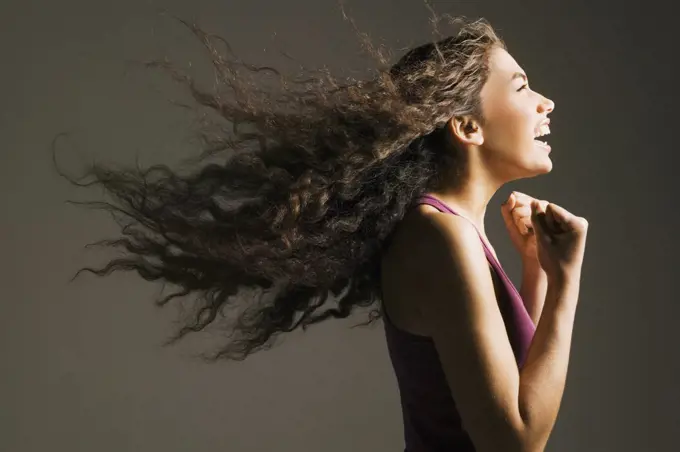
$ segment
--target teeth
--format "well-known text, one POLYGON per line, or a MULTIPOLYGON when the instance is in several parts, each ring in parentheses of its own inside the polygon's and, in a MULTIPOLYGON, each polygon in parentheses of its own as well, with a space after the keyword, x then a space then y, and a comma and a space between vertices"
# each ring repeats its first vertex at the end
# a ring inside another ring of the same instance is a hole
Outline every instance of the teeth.
POLYGON ((534 137, 539 137, 545 135, 550 134, 550 129, 548 125, 546 124, 541 126, 537 129, 536 136, 534 137))

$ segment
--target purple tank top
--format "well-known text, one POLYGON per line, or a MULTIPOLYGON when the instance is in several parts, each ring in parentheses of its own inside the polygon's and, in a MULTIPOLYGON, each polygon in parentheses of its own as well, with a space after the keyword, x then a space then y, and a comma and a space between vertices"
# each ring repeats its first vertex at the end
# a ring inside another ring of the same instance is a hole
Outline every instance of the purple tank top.
MULTIPOLYGON (((432 339, 428 336, 417 335, 397 328, 390 320, 384 307, 382 308, 387 345, 392 365, 394 369, 400 394, 404 428, 405 452, 448 452, 475 451, 474 445, 463 427, 432 339)), ((526 309, 519 293, 494 256, 480 234, 480 238, 488 261, 495 276, 499 279, 504 290, 497 296, 499 306, 518 367, 522 367, 535 331, 535 326, 526 309)), ((443 212, 461 216, 441 201, 430 195, 424 195, 415 201, 414 205, 425 204, 432 206, 443 212)))

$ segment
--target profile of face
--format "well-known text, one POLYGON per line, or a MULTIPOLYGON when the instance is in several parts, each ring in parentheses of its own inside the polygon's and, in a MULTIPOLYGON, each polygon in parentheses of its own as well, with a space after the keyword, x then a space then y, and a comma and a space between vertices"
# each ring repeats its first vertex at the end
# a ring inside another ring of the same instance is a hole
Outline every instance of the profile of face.
POLYGON ((469 146, 474 146, 484 164, 498 177, 509 180, 529 177, 550 172, 552 168, 552 162, 549 157, 550 147, 543 144, 549 129, 545 124, 549 114, 554 110, 554 102, 530 88, 526 74, 515 60, 506 50, 497 47, 492 50, 489 56, 489 76, 481 92, 481 104, 484 117, 484 124, 473 122, 473 127, 467 127, 464 120, 452 119, 451 125, 459 141, 469 146))

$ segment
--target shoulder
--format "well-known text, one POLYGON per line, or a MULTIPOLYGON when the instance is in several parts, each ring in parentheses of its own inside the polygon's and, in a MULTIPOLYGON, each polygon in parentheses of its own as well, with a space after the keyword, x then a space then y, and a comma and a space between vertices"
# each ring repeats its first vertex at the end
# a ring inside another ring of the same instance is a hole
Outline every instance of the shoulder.
POLYGON ((404 227, 410 232, 405 234, 406 238, 404 245, 410 248, 417 248, 419 257, 423 260, 422 264, 426 264, 432 259, 442 258, 444 253, 451 257, 477 255, 484 255, 482 243, 478 233, 474 226, 466 219, 456 215, 441 212, 429 206, 419 206, 407 220, 404 227))
MULTIPOLYGON (((423 278, 433 290, 444 290, 455 283, 459 289, 475 284, 486 285, 486 278, 490 277, 487 259, 481 239, 475 227, 466 219, 456 215, 437 212, 421 212, 419 216, 414 217, 412 226, 418 238, 418 259, 417 264, 424 273, 423 278), (442 278, 449 281, 445 284, 440 283, 442 278)), ((440 295, 433 299, 443 299, 440 295)))
POLYGON ((480 274, 482 278, 489 275, 486 259, 480 239, 474 226, 464 219, 455 215, 440 212, 428 206, 418 206, 405 217, 383 261, 383 292, 388 311, 393 321, 404 329, 419 334, 430 335, 426 311, 438 310, 436 303, 449 302, 470 284, 476 284, 480 274))
POLYGON ((398 226, 385 259, 387 263, 397 263, 403 266, 408 266, 410 271, 428 270, 441 264, 442 260, 454 260, 449 264, 464 264, 465 258, 480 259, 486 260, 482 243, 478 233, 474 226, 467 220, 456 215, 440 212, 430 206, 422 205, 411 210, 398 226))
POLYGON ((403 272, 394 274, 390 286, 390 294, 401 303, 403 319, 417 312, 419 330, 432 339, 451 393, 464 424, 478 450, 504 450, 521 441, 524 427, 517 406, 519 375, 515 358, 499 307, 487 258, 481 240, 474 226, 462 217, 435 212, 419 211, 406 220, 403 235, 393 262, 403 272))

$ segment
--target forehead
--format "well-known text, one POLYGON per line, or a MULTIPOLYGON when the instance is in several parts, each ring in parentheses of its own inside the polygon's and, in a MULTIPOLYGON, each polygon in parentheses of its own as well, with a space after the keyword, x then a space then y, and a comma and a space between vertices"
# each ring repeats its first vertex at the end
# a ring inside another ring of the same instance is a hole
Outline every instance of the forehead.
POLYGON ((489 57, 489 69, 490 69, 488 82, 491 84, 507 84, 511 83, 513 75, 517 72, 525 72, 512 56, 504 49, 496 47, 492 50, 489 57))

